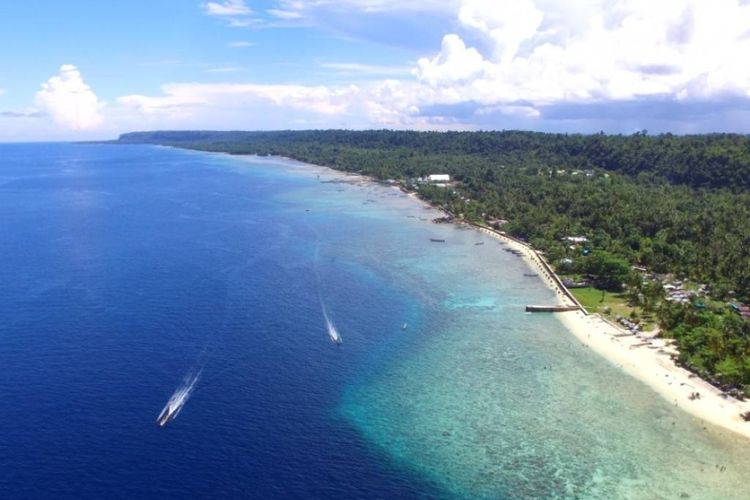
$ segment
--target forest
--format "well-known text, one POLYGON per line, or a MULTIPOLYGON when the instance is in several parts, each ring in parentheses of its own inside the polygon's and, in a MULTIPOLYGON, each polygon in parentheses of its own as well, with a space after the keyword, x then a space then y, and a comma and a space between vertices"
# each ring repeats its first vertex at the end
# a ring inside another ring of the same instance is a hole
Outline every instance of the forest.
POLYGON ((723 134, 677 136, 672 134, 650 135, 645 131, 630 135, 603 135, 553 134, 517 131, 489 132, 450 132, 313 130, 305 131, 252 132, 172 131, 122 134, 118 143, 148 143, 235 154, 276 155, 401 183, 407 189, 417 189, 421 197, 473 222, 503 221, 502 230, 529 243, 546 254, 548 261, 562 273, 589 277, 598 288, 611 290, 626 289, 630 296, 658 316, 663 334, 677 339, 682 364, 719 384, 750 392, 750 344, 748 324, 730 306, 750 301, 750 136, 723 134), (704 301, 666 302, 661 282, 668 277, 705 285, 708 294, 704 301), (455 182, 446 187, 417 182, 419 178, 438 173, 448 173, 455 182), (570 245, 569 237, 585 237, 585 243, 570 245))

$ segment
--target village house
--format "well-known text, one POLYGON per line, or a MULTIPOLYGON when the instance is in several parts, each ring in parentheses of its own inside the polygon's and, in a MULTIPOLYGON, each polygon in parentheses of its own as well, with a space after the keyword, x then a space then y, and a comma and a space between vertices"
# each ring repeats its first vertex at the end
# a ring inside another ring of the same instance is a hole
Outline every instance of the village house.
POLYGON ((588 238, 584 236, 568 236, 563 239, 571 243, 576 244, 584 243, 588 242, 588 238))
POLYGON ((432 174, 427 177, 427 182, 444 183, 450 182, 450 175, 446 174, 432 174))

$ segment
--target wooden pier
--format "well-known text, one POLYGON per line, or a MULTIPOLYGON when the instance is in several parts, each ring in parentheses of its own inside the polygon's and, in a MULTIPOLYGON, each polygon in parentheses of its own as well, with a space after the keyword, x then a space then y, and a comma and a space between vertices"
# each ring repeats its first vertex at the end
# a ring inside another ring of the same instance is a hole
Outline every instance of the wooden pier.
POLYGON ((581 309, 578 306, 574 305, 527 305, 525 309, 527 313, 528 312, 562 312, 577 311, 581 309))

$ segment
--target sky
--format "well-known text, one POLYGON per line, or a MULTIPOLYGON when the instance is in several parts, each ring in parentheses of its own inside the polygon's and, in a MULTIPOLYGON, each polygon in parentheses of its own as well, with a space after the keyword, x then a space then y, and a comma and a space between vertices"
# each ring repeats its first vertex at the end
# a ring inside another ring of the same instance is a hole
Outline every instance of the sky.
POLYGON ((516 129, 561 132, 655 133, 750 132, 750 0, 220 0, 213 2, 186 0, 129 0, 125 2, 95 2, 87 0, 7 0, 0 3, 0 142, 106 139, 127 131, 167 129, 263 130, 324 128, 450 130, 499 130, 516 129))

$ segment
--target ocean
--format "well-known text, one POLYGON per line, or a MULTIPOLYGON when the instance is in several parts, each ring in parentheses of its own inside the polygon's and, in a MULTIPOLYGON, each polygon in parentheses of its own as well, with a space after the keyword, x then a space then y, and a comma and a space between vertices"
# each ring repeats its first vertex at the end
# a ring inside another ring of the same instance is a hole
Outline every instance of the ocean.
POLYGON ((554 301, 553 293, 498 241, 466 228, 430 223, 439 213, 395 189, 327 169, 281 159, 227 156, 151 146, 59 143, 0 145, 0 498, 748 498, 744 485, 750 471, 750 442, 690 417, 580 344, 552 315, 524 313, 525 304, 554 301), (171 396, 192 379, 196 383, 176 418, 163 429, 155 421, 171 396), (343 340, 334 345, 327 333, 326 314, 343 340))

